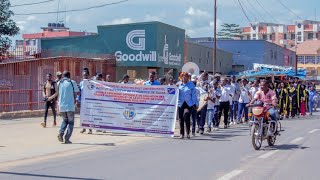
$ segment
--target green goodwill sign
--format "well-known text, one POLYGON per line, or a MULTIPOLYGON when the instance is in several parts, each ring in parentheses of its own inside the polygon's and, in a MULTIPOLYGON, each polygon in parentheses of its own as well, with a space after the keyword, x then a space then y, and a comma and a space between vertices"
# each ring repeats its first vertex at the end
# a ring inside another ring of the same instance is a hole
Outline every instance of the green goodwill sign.
POLYGON ((99 26, 99 35, 103 40, 110 54, 114 54, 116 58, 118 66, 144 66, 153 67, 176 68, 181 68, 183 61, 184 30, 172 26, 157 22, 152 22, 150 23, 142 23, 122 25, 103 26, 99 26))

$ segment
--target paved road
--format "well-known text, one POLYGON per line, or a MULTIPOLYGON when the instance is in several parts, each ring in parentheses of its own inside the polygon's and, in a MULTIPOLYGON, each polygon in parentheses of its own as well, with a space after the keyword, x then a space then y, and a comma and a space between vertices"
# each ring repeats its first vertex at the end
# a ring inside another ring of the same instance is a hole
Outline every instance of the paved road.
POLYGON ((136 180, 147 179, 158 180, 171 179, 175 180, 212 179, 247 179, 262 180, 267 179, 316 180, 320 179, 320 173, 319 169, 320 165, 320 115, 304 118, 281 121, 285 130, 277 140, 277 145, 271 148, 265 146, 259 151, 254 151, 250 143, 249 132, 247 127, 243 125, 234 126, 226 130, 222 130, 202 136, 198 136, 190 140, 181 140, 177 138, 172 139, 162 138, 151 138, 123 146, 114 146, 112 148, 77 154, 64 157, 59 157, 14 167, 9 169, 0 170, 0 179, 28 179, 32 180, 41 179, 102 179, 121 180, 128 179, 136 180))

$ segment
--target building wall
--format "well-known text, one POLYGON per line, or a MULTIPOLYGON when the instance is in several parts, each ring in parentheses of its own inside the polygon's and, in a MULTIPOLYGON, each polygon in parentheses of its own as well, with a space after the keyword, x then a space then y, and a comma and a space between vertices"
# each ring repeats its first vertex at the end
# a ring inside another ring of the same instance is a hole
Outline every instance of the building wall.
MULTIPOLYGON (((187 62, 192 62, 196 63, 199 67, 201 72, 205 71, 211 73, 213 72, 213 49, 200 44, 188 42, 186 42, 185 44, 185 48, 186 54, 185 52, 186 57, 185 58, 187 62)), ((221 72, 223 74, 229 74, 232 70, 232 61, 233 63, 232 57, 232 53, 228 53, 228 52, 217 49, 217 59, 216 70, 217 72, 221 72)))
MULTIPOLYGON (((289 66, 294 67, 295 63, 295 52, 291 51, 287 49, 272 43, 266 41, 260 40, 217 40, 217 47, 225 51, 233 53, 233 65, 244 65, 245 70, 249 70, 253 68, 253 63, 258 63, 274 65, 285 66, 289 66)), ((201 41, 201 37, 193 40, 208 47, 213 48, 213 41, 201 41)), ((209 38, 203 38, 204 40, 209 38)))
MULTIPOLYGON (((156 68, 158 72, 159 76, 163 76, 166 69, 174 69, 176 79, 178 73, 181 69, 183 64, 183 50, 184 52, 183 44, 185 36, 185 31, 181 29, 165 24, 158 22, 147 22, 145 23, 138 23, 118 25, 98 26, 98 35, 81 37, 74 37, 51 39, 46 39, 42 40, 42 48, 55 52, 65 52, 68 54, 72 54, 76 53, 82 55, 97 56, 105 54, 114 54, 117 60, 117 67, 143 67, 156 68), (142 46, 141 49, 132 48, 128 43, 127 38, 134 30, 139 30, 139 37, 132 37, 133 44, 140 42, 142 46)), ((117 75, 117 79, 122 78, 122 74, 120 78, 117 75)))
POLYGON ((116 72, 115 63, 115 59, 90 59, 84 58, 62 57, 58 57, 54 58, 47 58, 28 60, 21 60, 16 62, 0 63, 0 90, 8 90, 5 92, 0 92, 0 112, 6 111, 27 110, 32 110, 41 109, 44 107, 42 94, 43 84, 46 80, 46 74, 50 72, 55 80, 57 71, 62 71, 66 70, 70 71, 72 79, 79 83, 82 78, 82 68, 87 67, 92 75, 97 71, 103 73, 103 75, 110 74, 113 79, 111 80, 115 81, 116 72), (8 104, 5 107, 4 104, 8 104))

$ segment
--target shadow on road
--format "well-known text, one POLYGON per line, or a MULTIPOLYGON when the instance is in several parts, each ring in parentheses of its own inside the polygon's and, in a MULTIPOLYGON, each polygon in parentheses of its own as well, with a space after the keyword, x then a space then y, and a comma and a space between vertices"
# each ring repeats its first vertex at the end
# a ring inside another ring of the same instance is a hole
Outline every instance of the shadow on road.
POLYGON ((103 180, 101 179, 89 178, 73 177, 61 176, 45 175, 38 174, 24 173, 8 172, 1 172, 0 170, 0 174, 12 175, 19 176, 29 176, 34 177, 49 178, 62 179, 66 179, 83 180, 103 180))
POLYGON ((7 146, 1 146, 0 145, 0 149, 2 147, 2 148, 7 146))
POLYGON ((116 144, 114 143, 74 143, 72 144, 85 145, 89 145, 92 146, 90 145, 103 146, 116 146, 116 144))
POLYGON ((294 144, 285 144, 281 145, 276 145, 272 147, 267 147, 262 150, 289 150, 300 149, 305 150, 303 149, 308 149, 311 147, 307 147, 294 144))

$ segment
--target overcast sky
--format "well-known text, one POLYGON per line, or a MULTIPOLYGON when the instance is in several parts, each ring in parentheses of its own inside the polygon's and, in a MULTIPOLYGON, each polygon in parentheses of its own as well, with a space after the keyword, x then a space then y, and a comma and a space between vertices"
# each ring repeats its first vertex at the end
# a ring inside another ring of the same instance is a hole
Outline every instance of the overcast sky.
MULTIPOLYGON (((213 0, 130 0, 127 2, 120 4, 87 11, 63 13, 59 14, 59 20, 63 22, 74 31, 80 31, 97 32, 97 25, 125 23, 149 21, 159 21, 173 25, 182 28, 186 29, 188 35, 192 37, 208 36, 212 36, 213 32, 213 0)), ((280 23, 293 23, 298 17, 286 9, 276 0, 241 0, 245 9, 248 14, 249 18, 252 22, 261 21, 275 22, 275 20, 280 23), (257 3, 259 1, 263 9, 257 3), (269 14, 273 14, 272 18, 269 14)), ((218 0, 218 26, 224 23, 234 23, 248 27, 249 23, 239 7, 238 0, 218 0)), ((13 16, 21 30, 21 33, 30 33, 41 32, 40 27, 44 27, 50 22, 57 22, 57 14, 49 14, 45 15, 37 15, 13 16)), ((318 7, 318 18, 320 21, 320 0, 280 0, 286 5, 296 14, 305 19, 315 19, 315 7, 318 7)), ((119 0, 60 0, 60 10, 76 9, 98 5, 106 3, 116 2, 119 0)), ((10 8, 17 14, 22 13, 57 11, 58 6, 58 0, 42 4, 29 6, 15 7, 10 8)), ((43 1, 44 0, 10 0, 12 5, 43 1)), ((21 37, 19 36, 13 39, 21 37)))

